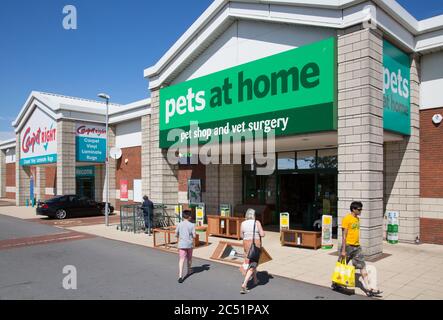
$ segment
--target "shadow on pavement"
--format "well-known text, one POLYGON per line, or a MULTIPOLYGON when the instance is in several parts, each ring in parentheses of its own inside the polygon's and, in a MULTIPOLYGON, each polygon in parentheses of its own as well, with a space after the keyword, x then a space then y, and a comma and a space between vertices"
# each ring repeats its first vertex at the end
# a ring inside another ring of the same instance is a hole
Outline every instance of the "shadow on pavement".
MULTIPOLYGON (((274 278, 272 277, 274 276, 270 275, 267 271, 259 271, 261 272, 257 272, 257 277, 259 281, 257 286, 253 284, 247 288, 252 289, 258 286, 263 286, 267 284, 268 284, 269 280, 274 278)), ((253 282, 252 279, 251 281, 253 282)))
POLYGON ((205 271, 209 271, 210 269, 210 265, 208 264, 203 264, 205 265, 194 267, 192 267, 192 273, 189 275, 185 276, 183 280, 185 280, 190 277, 194 275, 205 271))

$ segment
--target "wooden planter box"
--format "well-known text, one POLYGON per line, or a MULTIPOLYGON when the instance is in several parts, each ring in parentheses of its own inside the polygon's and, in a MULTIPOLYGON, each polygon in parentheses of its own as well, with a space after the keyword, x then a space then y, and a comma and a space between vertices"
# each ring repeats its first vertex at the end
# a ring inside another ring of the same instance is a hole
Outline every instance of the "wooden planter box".
POLYGON ((298 230, 283 229, 281 232, 281 245, 287 245, 301 247, 311 248, 316 250, 321 247, 321 232, 306 231, 298 230))
POLYGON ((239 240, 241 239, 240 232, 241 223, 245 220, 245 218, 235 217, 224 217, 213 215, 207 215, 208 229, 208 234, 210 235, 236 239, 239 240))

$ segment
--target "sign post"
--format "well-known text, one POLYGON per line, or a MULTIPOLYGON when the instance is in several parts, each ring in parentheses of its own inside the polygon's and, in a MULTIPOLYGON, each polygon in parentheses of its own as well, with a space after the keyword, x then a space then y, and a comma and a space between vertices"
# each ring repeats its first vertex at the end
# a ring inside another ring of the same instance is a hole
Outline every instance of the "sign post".
POLYGON ((332 238, 332 223, 333 217, 330 215, 323 215, 322 218, 322 249, 330 249, 333 247, 332 238))
POLYGON ((387 233, 387 242, 391 244, 397 244, 398 242, 398 235, 399 217, 399 213, 397 212, 388 212, 387 214, 388 218, 387 233))

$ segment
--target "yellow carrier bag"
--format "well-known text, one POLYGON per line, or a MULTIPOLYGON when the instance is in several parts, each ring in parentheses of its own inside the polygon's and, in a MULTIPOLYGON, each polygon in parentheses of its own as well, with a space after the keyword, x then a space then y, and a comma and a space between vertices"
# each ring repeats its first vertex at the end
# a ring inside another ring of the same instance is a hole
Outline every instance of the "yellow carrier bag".
POLYGON ((348 287, 355 287, 355 267, 346 263, 346 259, 342 259, 338 261, 337 262, 334 271, 331 278, 332 282, 338 285, 348 287))

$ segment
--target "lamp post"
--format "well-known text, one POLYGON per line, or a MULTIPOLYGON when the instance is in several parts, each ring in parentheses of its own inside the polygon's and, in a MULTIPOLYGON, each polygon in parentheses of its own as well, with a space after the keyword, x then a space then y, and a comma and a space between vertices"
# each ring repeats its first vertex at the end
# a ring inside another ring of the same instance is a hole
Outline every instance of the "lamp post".
POLYGON ((109 155, 108 147, 109 145, 108 140, 109 112, 109 104, 110 96, 106 94, 102 93, 101 93, 97 96, 100 98, 105 99, 106 103, 106 148, 105 169, 105 225, 108 226, 109 224, 109 155))

